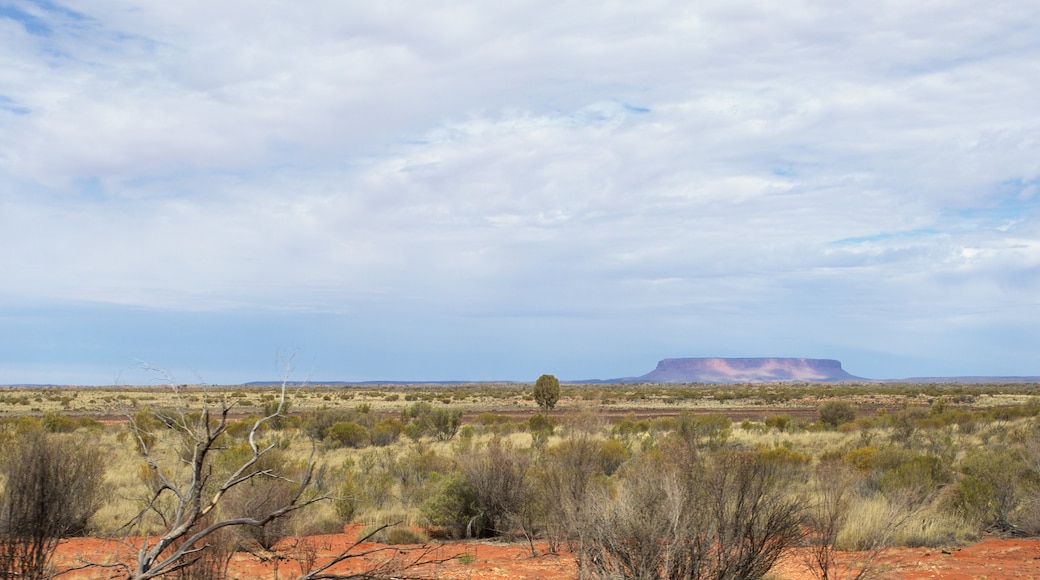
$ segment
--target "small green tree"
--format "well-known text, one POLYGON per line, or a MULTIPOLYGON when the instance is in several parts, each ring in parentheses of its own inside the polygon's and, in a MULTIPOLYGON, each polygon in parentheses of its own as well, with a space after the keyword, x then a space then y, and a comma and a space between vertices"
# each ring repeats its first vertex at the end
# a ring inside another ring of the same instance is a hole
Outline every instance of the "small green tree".
POLYGON ((560 396, 560 382, 554 375, 548 374, 543 374, 537 380, 534 387, 533 394, 535 400, 542 409, 547 412, 554 408, 560 396))

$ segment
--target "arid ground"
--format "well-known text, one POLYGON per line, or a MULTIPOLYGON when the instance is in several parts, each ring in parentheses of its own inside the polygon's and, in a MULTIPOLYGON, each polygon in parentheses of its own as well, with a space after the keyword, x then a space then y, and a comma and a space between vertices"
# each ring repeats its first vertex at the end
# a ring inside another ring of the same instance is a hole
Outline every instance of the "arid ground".
MULTIPOLYGON (((1037 385, 898 385, 858 384, 832 385, 804 384, 796 385, 568 386, 551 417, 560 422, 591 415, 604 424, 648 420, 685 414, 720 414, 734 421, 759 424, 767 418, 782 415, 807 424, 815 420, 817 407, 827 400, 849 401, 856 408, 860 430, 883 429, 885 416, 921 409, 920 431, 936 428, 926 422, 940 403, 966 412, 994 410, 995 421, 1006 421, 998 409, 1034 404, 1037 385)), ((376 567, 389 560, 395 565, 421 558, 432 563, 409 567, 409 575, 436 578, 577 578, 576 560, 564 549, 553 555, 544 541, 526 542, 497 539, 433 543, 433 548, 367 543, 353 546, 353 553, 370 552, 332 569, 340 573, 376 567)), ((480 416, 492 414, 520 426, 539 410, 524 386, 511 384, 494 386, 480 385, 444 387, 378 386, 355 388, 312 386, 295 392, 292 410, 297 412, 363 405, 389 417, 401 413, 417 400, 443 404, 464 410, 463 424, 481 425, 480 416)), ((923 548, 885 548, 871 566, 875 577, 910 579, 1040 578, 1040 538, 1009 538, 986 533, 975 543, 923 548)), ((136 409, 169 404, 165 388, 92 389, 8 389, 0 399, 0 417, 51 416, 90 417, 112 430, 136 409)), ((234 553, 229 563, 229 578, 294 578, 320 565, 356 542, 362 523, 348 525, 342 533, 283 540, 292 544, 277 551, 278 559, 245 552, 234 553)), ((74 568, 90 563, 133 560, 130 544, 98 538, 75 538, 61 541, 56 568, 74 568)), ((786 555, 769 575, 773 580, 799 580, 812 578, 800 548, 786 555)), ((238 417, 258 412, 264 402, 266 388, 234 388, 238 417)), ((118 578, 126 576, 118 567, 85 567, 60 576, 69 579, 118 578)), ((188 391, 192 403, 206 404, 215 390, 201 387, 188 391)), ((839 558, 854 567, 864 554, 841 551, 839 558)), ((846 437, 856 437, 857 430, 845 429, 846 437)))
MULTIPOLYGON (((961 580, 1020 578, 1025 579, 1040 579, 1040 539, 1007 539, 988 537, 976 544, 952 549, 892 548, 884 550, 874 566, 877 577, 910 580, 924 579, 961 580)), ((573 558, 567 553, 549 554, 544 543, 534 545, 539 554, 533 557, 528 544, 497 541, 468 541, 442 544, 428 557, 432 559, 447 558, 444 562, 414 569, 413 573, 426 575, 431 578, 548 580, 576 578, 577 573, 573 558)), ((291 558, 274 563, 261 561, 257 556, 240 553, 231 560, 228 577, 238 580, 295 578, 307 564, 291 558)), ((120 550, 119 544, 97 539, 83 538, 64 541, 59 550, 59 562, 73 567, 83 560, 101 561, 120 550)), ((356 540, 356 527, 342 534, 316 536, 308 539, 317 549, 316 565, 349 546, 356 540)), ((371 567, 391 557, 409 557, 410 546, 384 546, 377 544, 360 544, 359 550, 387 549, 336 569, 343 572, 371 567)), ((778 580, 812 580, 812 576, 800 560, 800 553, 796 552, 775 567, 772 576, 778 580)), ((88 569, 64 575, 63 578, 84 580, 121 577, 115 569, 88 569)), ((860 554, 847 552, 841 556, 847 561, 854 561, 860 554)))

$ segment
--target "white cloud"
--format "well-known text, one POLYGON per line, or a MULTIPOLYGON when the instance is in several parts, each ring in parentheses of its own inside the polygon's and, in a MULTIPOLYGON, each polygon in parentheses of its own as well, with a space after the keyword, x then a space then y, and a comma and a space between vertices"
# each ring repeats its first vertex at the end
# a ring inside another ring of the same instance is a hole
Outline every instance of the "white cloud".
MULTIPOLYGON (((407 304, 462 316, 587 316, 620 321, 644 312, 656 322, 708 318, 713 328, 753 325, 768 350, 770 337, 807 316, 833 317, 835 325, 812 326, 814 345, 840 335, 841 320, 879 328, 909 319, 937 325, 981 302, 1020 305, 1028 320, 1038 314, 1026 297, 1037 289, 1036 179, 1040 176, 1040 117, 1035 100, 1040 4, 952 2, 842 6, 807 0, 785 5, 722 2, 615 4, 455 3, 434 9, 403 2, 359 3, 151 3, 100 0, 76 4, 75 12, 15 4, 48 26, 46 35, 0 16, 0 267, 20 281, 0 289, 4 302, 75 300, 190 310, 248 308, 345 312, 407 304)), ((749 334, 732 329, 731 349, 749 334)), ((858 344, 869 351, 885 339, 858 344)))

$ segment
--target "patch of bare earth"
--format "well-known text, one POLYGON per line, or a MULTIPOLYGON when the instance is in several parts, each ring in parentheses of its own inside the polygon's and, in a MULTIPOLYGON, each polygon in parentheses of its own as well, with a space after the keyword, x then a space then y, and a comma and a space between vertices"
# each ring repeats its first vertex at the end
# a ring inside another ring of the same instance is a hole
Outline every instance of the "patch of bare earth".
MULTIPOLYGON (((529 544, 491 541, 468 541, 451 543, 437 543, 432 551, 426 551, 417 546, 388 546, 372 543, 356 545, 353 552, 371 552, 365 556, 349 560, 332 569, 341 573, 411 563, 418 557, 437 562, 414 566, 408 574, 447 579, 498 579, 547 580, 577 578, 577 571, 573 558, 567 553, 549 554, 544 543, 535 543, 537 556, 532 556, 529 544)), ((974 545, 953 549, 895 548, 885 550, 872 566, 884 578, 907 580, 935 579, 944 580, 997 579, 1040 579, 1040 539, 1013 539, 987 538, 974 545)), ((235 579, 292 579, 310 567, 321 565, 356 542, 356 530, 347 533, 308 537, 306 541, 311 553, 286 548, 282 559, 263 561, 255 556, 243 553, 236 554, 230 564, 229 577, 235 579)), ((132 548, 119 542, 90 538, 64 540, 59 547, 58 565, 71 567, 87 562, 128 561, 132 559, 132 548)), ((808 580, 814 578, 806 569, 800 554, 795 550, 774 568, 773 575, 781 580, 808 580)), ((125 576, 116 568, 86 568, 60 577, 73 580, 120 578, 125 576)), ((861 558, 862 554, 842 553, 845 563, 861 558)))

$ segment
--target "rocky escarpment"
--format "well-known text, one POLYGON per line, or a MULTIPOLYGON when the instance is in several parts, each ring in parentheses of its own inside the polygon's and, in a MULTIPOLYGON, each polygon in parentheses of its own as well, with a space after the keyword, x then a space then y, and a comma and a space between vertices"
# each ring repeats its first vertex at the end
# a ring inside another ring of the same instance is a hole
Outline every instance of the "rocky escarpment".
POLYGON ((696 382, 713 383, 770 382, 781 381, 844 381, 861 379, 844 371, 839 360, 827 359, 788 358, 677 358, 661 360, 654 371, 642 376, 628 379, 629 382, 684 383, 696 382))

